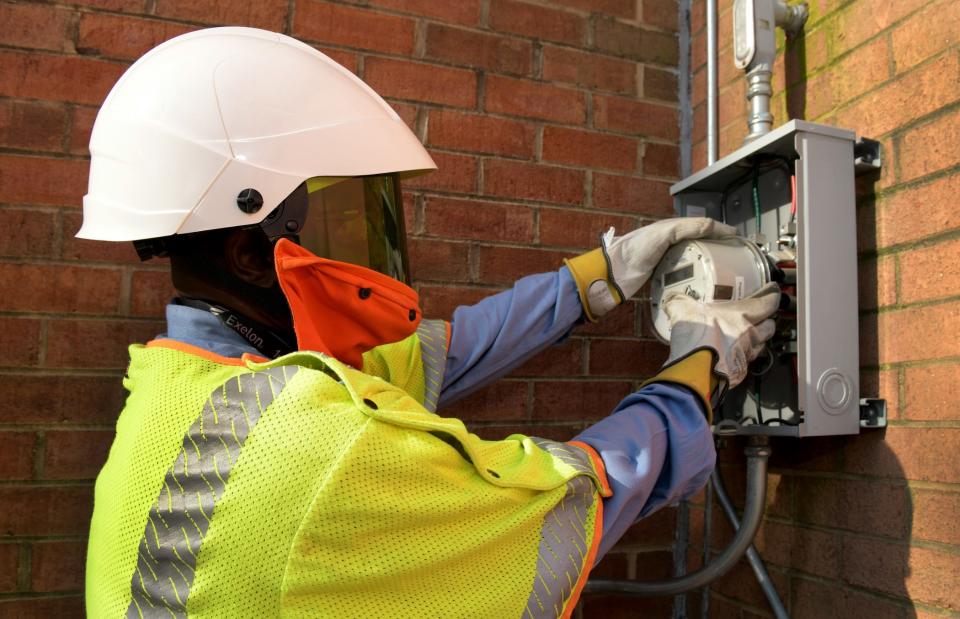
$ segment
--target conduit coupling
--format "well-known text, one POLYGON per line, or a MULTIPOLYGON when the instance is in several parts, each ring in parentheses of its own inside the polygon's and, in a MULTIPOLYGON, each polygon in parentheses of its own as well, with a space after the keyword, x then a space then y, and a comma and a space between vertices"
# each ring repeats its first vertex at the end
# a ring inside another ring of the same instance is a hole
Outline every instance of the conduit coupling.
POLYGON ((749 102, 750 112, 748 122, 749 132, 744 141, 749 142, 771 131, 773 126, 774 117, 770 110, 770 102, 773 92, 771 83, 772 79, 772 72, 768 64, 759 64, 750 69, 747 74, 748 86, 746 96, 749 102))
POLYGON ((746 498, 742 521, 733 539, 713 562, 696 571, 679 578, 664 581, 646 582, 608 580, 590 580, 585 584, 584 594, 613 594, 646 597, 670 596, 690 591, 702 587, 723 575, 735 565, 751 545, 761 522, 766 502, 766 476, 768 459, 771 453, 768 436, 753 436, 744 451, 747 458, 746 498))

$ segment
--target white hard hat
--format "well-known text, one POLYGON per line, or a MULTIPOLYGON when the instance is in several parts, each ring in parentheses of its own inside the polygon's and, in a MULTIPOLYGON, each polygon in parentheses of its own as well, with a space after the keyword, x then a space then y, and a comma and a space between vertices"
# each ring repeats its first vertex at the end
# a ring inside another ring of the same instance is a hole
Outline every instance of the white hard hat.
POLYGON ((212 28, 176 37, 147 53, 128 69, 110 92, 96 119, 90 143, 91 165, 88 192, 83 201, 84 220, 77 237, 101 240, 130 241, 259 223, 297 187, 312 177, 351 177, 395 173, 408 177, 437 167, 409 128, 383 99, 353 74, 309 46, 284 35, 251 28, 212 28), (238 208, 240 195, 262 197, 262 208, 238 208))

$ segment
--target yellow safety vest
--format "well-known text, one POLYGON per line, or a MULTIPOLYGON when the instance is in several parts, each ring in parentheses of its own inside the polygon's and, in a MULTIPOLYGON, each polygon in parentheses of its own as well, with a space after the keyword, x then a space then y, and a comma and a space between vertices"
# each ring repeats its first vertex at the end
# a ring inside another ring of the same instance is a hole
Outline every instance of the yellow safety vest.
POLYGON ((97 480, 87 564, 86 605, 90 617, 546 617, 569 616, 593 563, 602 525, 601 497, 610 494, 599 458, 586 446, 515 435, 501 441, 486 441, 468 432, 461 421, 436 416, 423 406, 435 401, 443 377, 432 374, 445 353, 446 331, 426 321, 417 335, 366 354, 363 373, 322 354, 299 352, 265 363, 221 357, 166 340, 133 346, 126 384, 129 394, 107 462, 97 480), (425 348, 435 343, 435 359, 425 348))

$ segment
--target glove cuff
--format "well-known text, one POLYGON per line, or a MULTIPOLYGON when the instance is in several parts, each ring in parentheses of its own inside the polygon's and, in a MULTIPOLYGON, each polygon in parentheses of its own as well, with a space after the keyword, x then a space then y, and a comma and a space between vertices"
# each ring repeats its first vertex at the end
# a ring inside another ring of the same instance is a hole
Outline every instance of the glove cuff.
POLYGON ((705 347, 697 349, 674 361, 668 362, 657 375, 641 384, 641 388, 652 383, 670 383, 682 385, 692 390, 702 401, 708 423, 713 425, 713 409, 719 402, 726 389, 726 380, 723 376, 716 373, 714 369, 718 356, 712 348, 705 347))
POLYGON ((623 302, 623 298, 616 287, 612 282, 607 258, 602 248, 598 248, 579 256, 564 261, 576 284, 585 316, 591 322, 595 322, 612 308, 623 302))

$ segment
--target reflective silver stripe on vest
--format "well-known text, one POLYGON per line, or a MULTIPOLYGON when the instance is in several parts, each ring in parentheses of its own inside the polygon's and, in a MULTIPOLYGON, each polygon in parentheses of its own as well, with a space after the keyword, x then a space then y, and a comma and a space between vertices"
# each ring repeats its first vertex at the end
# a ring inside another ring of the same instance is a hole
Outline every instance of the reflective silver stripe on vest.
POLYGON ((199 416, 185 435, 180 452, 171 468, 167 471, 159 497, 150 510, 144 535, 140 542, 136 569, 131 580, 132 600, 125 615, 129 618, 156 617, 186 617, 186 605, 194 577, 198 554, 218 500, 222 494, 231 470, 238 460, 243 444, 265 410, 298 370, 298 366, 281 366, 259 372, 243 374, 229 380, 212 393, 199 416))
POLYGON ((443 383, 447 354, 447 330, 446 323, 441 320, 422 320, 417 329, 417 333, 421 346, 425 384, 424 408, 435 413, 443 383))
POLYGON ((588 476, 580 475, 567 482, 567 492, 563 499, 545 516, 538 553, 537 571, 523 616, 534 619, 559 617, 563 614, 565 601, 570 597, 584 567, 589 551, 586 524, 594 498, 595 485, 588 476))
POLYGON ((582 473, 593 474, 595 473, 590 457, 585 450, 568 444, 535 437, 530 437, 533 442, 539 447, 573 468, 577 471, 582 473))

